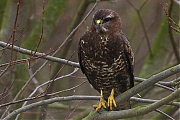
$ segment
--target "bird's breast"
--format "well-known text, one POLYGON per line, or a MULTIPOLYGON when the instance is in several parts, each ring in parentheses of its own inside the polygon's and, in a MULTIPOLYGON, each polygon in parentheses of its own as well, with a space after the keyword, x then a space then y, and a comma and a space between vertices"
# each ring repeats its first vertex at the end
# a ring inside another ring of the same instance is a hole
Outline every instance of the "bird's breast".
POLYGON ((94 38, 90 38, 92 39, 87 41, 82 41, 83 43, 83 48, 84 50, 82 54, 83 54, 83 58, 85 58, 84 62, 83 60, 86 69, 90 71, 95 71, 97 74, 101 75, 105 75, 100 77, 110 76, 114 76, 112 75, 117 71, 121 71, 121 69, 123 69, 124 62, 123 59, 123 55, 122 57, 123 52, 121 49, 121 44, 118 45, 117 43, 111 40, 112 39, 108 37, 110 36, 104 35, 94 38))

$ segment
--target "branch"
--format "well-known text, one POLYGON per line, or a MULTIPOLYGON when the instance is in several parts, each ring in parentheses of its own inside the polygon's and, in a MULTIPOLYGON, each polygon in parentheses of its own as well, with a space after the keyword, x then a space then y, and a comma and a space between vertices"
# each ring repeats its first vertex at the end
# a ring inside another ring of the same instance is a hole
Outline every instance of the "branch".
MULTIPOLYGON (((74 62, 59 58, 48 55, 44 53, 37 52, 25 49, 14 45, 13 49, 15 49, 13 50, 24 54, 30 55, 34 54, 35 57, 36 55, 36 57, 48 60, 55 62, 56 62, 68 65, 68 66, 77 67, 79 68, 80 67, 78 63, 74 62)), ((1 47, 5 47, 9 49, 12 49, 11 45, 7 43, 0 41, 0 45, 1 47)), ((141 81, 141 82, 143 81, 147 79, 145 79, 136 77, 136 79, 135 77, 136 81, 141 81)), ((167 88, 166 86, 166 89, 168 89, 172 91, 174 90, 171 88, 167 88)), ((6 65, 4 64, 2 65, 0 65, 0 67, 6 65)), ((156 83, 157 86, 161 86, 159 85, 156 83)), ((26 63, 28 60, 25 60, 26 63)), ((175 84, 173 83, 171 82, 171 84, 175 84)), ((16 63, 18 62, 13 62, 16 63)), ((161 85, 161 82, 160 83, 161 85)), ((164 87, 165 89, 165 86, 164 87)))
MULTIPOLYGON (((163 88, 171 91, 175 91, 175 89, 167 86, 165 84, 164 86, 162 82, 159 82, 154 84, 155 86, 163 88)), ((135 77, 135 81, 138 82, 142 82, 146 80, 147 79, 135 77)), ((169 83, 171 82, 167 82, 165 83, 169 83)))
MULTIPOLYGON (((32 54, 37 57, 40 58, 52 61, 53 62, 57 62, 65 64, 68 63, 67 65, 75 67, 79 67, 79 64, 75 62, 73 62, 63 59, 51 56, 44 53, 37 52, 25 49, 14 45, 13 46, 14 51, 15 51, 28 55, 32 55, 32 54)), ((2 47, 6 47, 6 48, 11 50, 12 49, 12 45, 4 42, 0 41, 0 46, 2 47)), ((5 65, 0 65, 0 67, 4 66, 5 65)), ((26 61, 27 63, 27 60, 26 61)))
POLYGON ((146 39, 147 44, 149 52, 150 52, 150 56, 151 55, 153 54, 151 48, 150 42, 147 31, 145 27, 145 25, 141 16, 140 11, 148 1, 149 0, 144 1, 142 5, 141 5, 139 9, 138 9, 128 0, 127 1, 130 5, 136 12, 138 16, 138 18, 141 24, 142 29, 144 33, 144 35, 146 39))
MULTIPOLYGON (((3 119, 3 120, 7 119, 6 120, 11 118, 15 116, 20 113, 24 112, 30 109, 34 109, 33 108, 47 104, 51 104, 51 103, 64 101, 79 100, 99 100, 100 96, 90 96, 76 95, 72 95, 74 96, 61 97, 57 97, 45 100, 44 100, 30 104, 22 107, 16 110, 15 110, 3 119)), ((159 102, 162 100, 156 100, 144 99, 132 97, 131 100, 136 101, 150 103, 159 102)), ((178 102, 170 102, 172 103, 168 103, 166 104, 171 105, 180 106, 180 103, 178 102)), ((2 107, 1 105, 0 107, 2 107)))
MULTIPOLYGON (((35 99, 39 99, 36 97, 32 97, 30 98, 31 97, 27 98, 11 102, 2 104, 1 103, 0 108, 5 107, 10 105, 15 104, 26 101, 34 100, 35 99)), ((146 99, 142 98, 132 97, 129 99, 132 101, 144 103, 153 103, 159 101, 159 100, 146 99)), ((167 105, 178 106, 180 106, 180 102, 170 102, 172 103, 168 103, 167 105)), ((100 98, 100 96, 88 96, 86 97, 91 97, 96 99, 90 99, 92 100, 96 100, 98 99, 94 97, 96 97, 100 98)), ((71 89, 72 88, 64 90, 61 92, 66 91, 67 91, 71 89)), ((23 108, 24 107, 26 103, 24 103, 22 107, 23 108)), ((73 98, 72 98, 71 100, 77 100, 73 98)), ((73 87, 72 89, 76 87, 77 86, 73 87)), ((78 97, 79 97, 79 95, 75 96, 78 97)), ((78 99, 81 100, 85 100, 83 99, 78 99)), ((50 96, 52 95, 48 95, 46 96, 50 96)), ((41 98, 41 97, 42 96, 38 97, 41 98)), ((52 98, 48 99, 51 100, 51 99, 52 98)), ((60 98, 59 96, 58 98, 60 98)), ((64 96, 63 98, 65 98, 64 96)))
MULTIPOLYGON (((131 97, 130 100, 133 101, 143 103, 152 103, 160 101, 160 100, 144 99, 144 98, 131 97)), ((169 103, 166 104, 169 105, 180 107, 180 102, 171 102, 169 103)))
MULTIPOLYGON (((14 51, 16 51, 27 55, 31 55, 34 54, 34 56, 38 57, 39 58, 40 58, 54 62, 56 62, 68 65, 68 66, 80 68, 79 63, 71 61, 69 61, 65 59, 55 57, 48 55, 44 53, 37 52, 35 53, 35 51, 33 51, 19 47, 14 45, 14 51)), ((11 50, 12 48, 10 44, 0 41, 0 46, 2 47, 6 47, 6 48, 11 50)), ((174 86, 175 83, 172 83, 176 81, 170 81, 172 82, 158 82, 161 84, 167 86, 174 86)), ((147 79, 135 77, 135 80, 140 81, 142 82, 143 81, 147 79)), ((1 67, 6 65, 8 64, 3 64, 1 65, 0 66, 1 67)), ((180 79, 179 77, 178 80, 180 79)), ((27 60, 26 61, 27 63, 27 60)))
MULTIPOLYGON (((165 86, 172 87, 178 86, 180 83, 180 77, 179 77, 175 79, 170 81, 171 82, 167 82, 159 81, 158 83, 165 86)), ((135 81, 138 82, 142 82, 146 80, 147 79, 135 77, 135 81)))
POLYGON ((62 97, 57 97, 46 100, 41 101, 33 103, 18 109, 13 111, 13 112, 8 115, 3 119, 1 120, 6 120, 10 119, 18 114, 26 111, 33 108, 47 104, 50 104, 56 102, 64 101, 77 100, 99 100, 100 97, 98 96, 80 96, 72 95, 74 96, 62 97))
POLYGON ((100 114, 99 113, 92 115, 92 114, 83 119, 84 120, 91 120, 95 119, 102 120, 117 119, 126 118, 133 117, 146 114, 152 111, 153 111, 158 108, 170 102, 175 99, 179 98, 180 90, 180 88, 168 96, 159 101, 156 102, 146 106, 139 106, 135 108, 127 110, 117 111, 105 111, 100 114))
MULTIPOLYGON (((125 100, 130 98, 130 97, 147 88, 152 85, 161 80, 177 73, 180 72, 180 64, 179 64, 162 72, 155 75, 151 77, 145 81, 141 83, 124 93, 116 98, 117 103, 119 103, 125 100)), ((16 110, 10 114, 6 117, 7 119, 13 117, 13 116, 25 111, 28 109, 30 109, 36 107, 40 105, 49 104, 53 102, 56 102, 58 98, 52 98, 52 99, 46 102, 45 101, 45 100, 41 102, 42 101, 35 103, 32 104, 16 110)), ((180 89, 178 89, 169 96, 165 98, 164 97, 161 101, 155 102, 159 104, 160 102, 161 104, 165 101, 167 103, 166 101, 173 98, 170 96, 173 96, 177 94, 180 90, 180 89)), ((66 101, 72 99, 73 95, 72 97, 63 97, 58 99, 60 99, 66 101)), ((138 109, 143 111, 141 112, 145 114, 145 110, 148 111, 150 109, 146 108, 147 107, 143 108, 145 107, 138 109)), ((130 110, 128 110, 134 113, 131 115, 138 115, 140 114, 133 111, 137 109, 135 108, 130 110)), ((77 96, 75 99, 92 99, 92 97, 88 98, 83 96, 83 97, 78 98, 77 96)), ((97 112, 93 112, 93 113, 88 116, 97 116, 98 114, 97 112)), ((102 116, 103 115, 108 112, 102 112, 102 116)), ((95 97, 94 99, 99 99, 99 97, 95 97)), ((156 105, 154 102, 151 106, 155 104, 156 105)), ((153 108, 156 109, 156 108, 157 107, 153 108)), ((158 107, 160 107, 159 105, 158 107)), ((127 110, 126 111, 127 113, 127 110)))
POLYGON ((118 103, 122 102, 128 99, 132 96, 135 95, 143 90, 148 88, 149 87, 153 85, 159 81, 164 79, 179 72, 180 72, 180 64, 177 65, 166 70, 164 70, 164 71, 152 76, 152 77, 149 78, 145 81, 135 86, 127 91, 120 95, 116 98, 117 103, 118 103))
POLYGON ((178 46, 175 39, 173 35, 173 32, 171 26, 172 28, 172 25, 169 19, 172 19, 172 14, 171 16, 173 8, 173 3, 175 3, 171 1, 170 4, 168 12, 169 14, 166 13, 166 14, 168 18, 168 23, 169 21, 168 27, 169 35, 172 47, 173 50, 176 58, 179 64, 180 62, 180 58, 178 48, 178 46))
POLYGON ((163 115, 172 120, 176 120, 174 119, 170 116, 164 112, 160 110, 156 109, 155 111, 163 115))
MULTIPOLYGON (((154 75, 145 81, 135 86, 127 91, 116 97, 116 99, 115 99, 117 103, 118 104, 126 100, 130 99, 131 96, 135 95, 139 92, 143 91, 143 90, 148 88, 149 87, 153 85, 159 81, 164 79, 179 72, 180 72, 180 64, 177 65, 166 70, 155 75, 154 75)), ((100 113, 98 113, 95 111, 93 112, 86 117, 87 118, 94 116, 96 116, 100 113)), ((104 113, 103 111, 102 115, 104 113)))
MULTIPOLYGON (((58 49, 54 51, 50 51, 52 52, 50 53, 55 52, 51 55, 54 56, 69 40, 70 39, 71 39, 74 34, 75 33, 76 33, 79 28, 84 22, 90 14, 95 8, 97 5, 99 1, 96 1, 96 2, 92 8, 84 18, 74 30, 73 28, 73 30, 64 41, 58 48, 58 49)), ((25 87, 29 84, 31 80, 34 76, 34 74, 35 76, 37 72, 38 73, 40 69, 41 69, 47 64, 49 59, 52 57, 50 55, 49 58, 47 54, 42 54, 41 52, 39 56, 44 57, 47 59, 43 64, 43 65, 40 66, 38 70, 35 71, 35 72, 26 83, 21 90, 25 89, 25 87)), ((63 59, 55 58, 57 59, 52 59, 56 61, 58 59, 60 61, 62 62, 60 63, 66 64, 70 62, 68 61, 63 59)), ((1 117, 2 118, 4 117, 7 112, 10 108, 12 106, 9 106, 6 110, 1 117)), ((39 53, 37 52, 33 52, 31 51, 31 54, 29 54, 30 51, 29 50, 27 51, 29 55, 33 54, 36 56, 39 53)), ((79 64, 74 64, 74 62, 73 62, 67 65, 69 65, 71 64, 71 66, 76 67, 76 65, 79 66, 79 64)), ((14 101, 18 98, 21 92, 18 92, 18 93, 13 100, 14 101)), ((4 47, 7 48, 10 46, 12 46, 12 45, 5 43, 5 45, 8 45, 4 47)), ((11 65, 13 61, 12 60, 11 64, 6 64, 9 66, 11 65)), ((13 45, 13 50, 14 50, 14 46, 13 45)), ((19 51, 19 49, 15 50, 18 51, 19 51)), ((28 61, 30 60, 25 60, 28 61)))

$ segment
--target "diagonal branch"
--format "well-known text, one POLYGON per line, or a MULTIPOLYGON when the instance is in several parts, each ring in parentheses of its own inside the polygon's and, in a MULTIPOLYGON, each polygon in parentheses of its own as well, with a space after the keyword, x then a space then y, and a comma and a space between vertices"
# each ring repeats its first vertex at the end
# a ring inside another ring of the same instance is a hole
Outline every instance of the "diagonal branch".
MULTIPOLYGON (((140 112, 141 114, 143 110, 144 112, 142 113, 150 112, 148 111, 152 108, 155 109, 155 107, 159 106, 170 103, 168 104, 172 105, 172 104, 180 106, 180 104, 178 102, 168 103, 171 101, 176 98, 178 98, 178 94, 180 93, 180 88, 174 92, 165 98, 164 98, 161 100, 151 101, 151 100, 149 101, 153 104, 151 104, 147 107, 134 108, 129 110, 119 111, 108 112, 104 112, 100 114, 96 114, 101 116, 100 117, 100 118, 105 119, 101 117, 105 116, 107 114, 109 115, 110 113, 110 116, 107 117, 110 117, 115 114, 119 115, 123 114, 123 118, 124 116, 125 115, 127 117, 130 115, 128 114, 127 113, 131 112, 130 113, 130 114, 137 115, 137 114, 140 115, 140 112), (125 112, 126 114, 125 113, 124 115, 125 112)), ((61 97, 57 97, 41 101, 36 102, 25 106, 18 109, 14 111, 4 118, 3 120, 7 120, 10 119, 18 114, 26 111, 33 108, 47 104, 50 104, 56 102, 64 101, 79 100, 99 100, 100 96, 88 96, 72 95, 74 96, 61 97)), ((134 98, 134 100, 137 99, 133 97, 132 101, 134 98)))
MULTIPOLYGON (((174 37, 173 34, 172 27, 171 29, 172 25, 172 21, 171 23, 169 19, 168 21, 169 21, 168 27, 169 35, 172 46, 173 51, 174 51, 175 56, 179 64, 180 62, 180 55, 177 47, 178 47, 174 37)), ((170 4, 168 12, 169 14, 166 13, 167 17, 168 17, 168 19, 172 18, 172 14, 171 16, 172 12, 172 10, 174 2, 171 1, 170 4)))
MULTIPOLYGON (((135 86, 127 91, 116 97, 116 99, 115 99, 117 103, 118 104, 126 100, 130 99, 131 96, 135 95, 143 90, 148 88, 153 85, 159 81, 164 79, 179 72, 180 72, 180 64, 177 65, 166 70, 155 75, 154 75, 148 79, 141 83, 135 86)), ((86 117, 87 118, 94 116, 96 116, 99 114, 95 111, 93 112, 86 117)))
MULTIPOLYGON (((88 115, 85 119, 85 120, 90 118, 92 119, 97 116, 101 117, 99 118, 103 118, 103 116, 108 117, 105 115, 111 116, 112 118, 111 114, 114 115, 119 118, 122 117, 132 117, 128 115, 130 115, 134 116, 145 114, 148 112, 152 111, 163 105, 168 103, 173 100, 177 98, 180 93, 180 88, 168 96, 159 101, 156 102, 152 104, 147 107, 134 108, 129 110, 125 110, 120 112, 116 111, 110 112, 103 111, 100 115, 95 111, 88 115), (130 111, 130 114, 129 113, 130 111)), ((116 98, 117 103, 123 102, 124 101, 128 99, 132 96, 145 89, 158 82, 159 81, 164 79, 179 72, 180 72, 180 64, 178 65, 177 65, 164 71, 152 76, 153 77, 151 77, 143 82, 137 85, 131 89, 120 95, 116 98)), ((47 104, 49 104, 57 101, 53 101, 46 103, 45 104, 45 100, 43 101, 38 102, 22 107, 24 108, 20 108, 11 113, 3 119, 9 119, 14 116, 29 109, 42 105, 47 104)), ((70 99, 67 97, 62 97, 63 101, 68 100, 70 99)), ((84 99, 83 96, 82 98, 78 98, 80 99, 84 99)), ((52 100, 56 99, 54 98, 50 99, 52 100)), ((94 98, 97 99, 97 96, 94 98)), ((99 100, 99 97, 98 98, 99 100)))
POLYGON ((20 113, 27 111, 29 109, 30 109, 40 106, 47 104, 50 104, 55 102, 64 101, 77 100, 81 100, 79 99, 84 100, 93 100, 91 99, 98 100, 99 98, 99 96, 79 96, 73 95, 75 96, 63 97, 57 97, 46 100, 41 101, 30 104, 26 106, 20 108, 14 111, 5 117, 3 120, 7 120, 10 119, 20 113))
MULTIPOLYGON (((130 100, 131 101, 142 103, 152 103, 160 101, 160 100, 144 99, 144 98, 131 97, 130 100)), ((166 104, 169 105, 180 107, 180 102, 171 102, 169 103, 166 104)))
MULTIPOLYGON (((25 49, 14 45, 13 47, 14 51, 15 51, 25 54, 30 55, 34 54, 33 55, 37 57, 36 59, 40 58, 52 61, 53 62, 59 62, 64 64, 68 63, 67 65, 75 67, 79 67, 79 64, 74 62, 73 62, 63 59, 51 56, 44 53, 37 52, 25 49)), ((0 46, 2 47, 6 47, 8 49, 12 49, 12 45, 4 42, 0 41, 0 46)), ((5 65, 0 65, 0 67, 1 67, 5 65)), ((15 62, 12 63, 16 64, 16 60, 15 62)), ((33 60, 35 59, 31 59, 29 60, 33 60)), ((27 61, 28 60, 24 61, 27 62, 27 61)))
MULTIPOLYGON (((19 47, 14 45, 14 49, 13 47, 14 51, 16 51, 27 55, 31 55, 34 54, 34 56, 37 56, 35 57, 47 60, 54 62, 56 62, 68 65, 68 66, 80 68, 79 63, 71 61, 64 59, 51 56, 44 53, 36 52, 35 54, 35 51, 33 51, 19 47)), ((178 82, 180 78, 177 79, 177 80, 169 82, 160 82, 158 83, 166 86, 176 86, 175 83, 176 82, 178 82)), ((6 47, 8 49, 12 49, 11 45, 5 42, 0 41, 0 46, 2 47, 6 47)), ((138 81, 142 82, 143 81, 147 79, 135 77, 135 80, 138 81)), ((14 64, 22 63, 23 62, 19 62, 20 61, 22 60, 17 60, 19 61, 17 62, 18 61, 13 61, 13 65, 14 64)), ((7 63, 3 64, 1 64, 0 67, 8 65, 10 63, 5 64, 7 63)), ((28 62, 27 58, 25 61, 24 59, 21 61, 23 61, 28 62)))
MULTIPOLYGON (((13 49, 15 49, 13 50, 27 55, 30 55, 35 54, 33 55, 37 57, 36 58, 34 57, 36 59, 40 58, 54 62, 56 62, 68 65, 68 66, 80 68, 79 63, 71 61, 64 59, 51 56, 44 53, 37 52, 22 48, 14 45, 13 49)), ((166 86, 175 86, 178 84, 174 84, 178 82, 180 78, 176 79, 178 80, 174 80, 170 82, 160 82, 158 83, 166 86)), ((2 47, 6 47, 8 49, 12 49, 11 45, 7 43, 0 41, 0 46, 2 47)), ((19 61, 21 61, 28 62, 27 58, 25 61, 24 59, 22 60, 15 61, 11 62, 14 64, 23 63, 19 61)), ((147 79, 135 77, 136 82, 137 81, 140 81, 141 82, 146 80, 147 79)), ((1 64, 0 67, 8 65, 10 63, 5 64, 7 63, 3 64, 1 64)), ((30 59, 33 60, 35 59, 30 59)))
POLYGON ((135 86, 131 89, 130 89, 122 94, 116 98, 116 100, 118 103, 123 102, 123 101, 128 99, 132 96, 138 93, 147 88, 148 88, 153 85, 159 81, 164 79, 175 74, 180 72, 180 64, 177 65, 161 72, 149 78, 145 81, 135 86))
MULTIPOLYGON (((99 2, 98 0, 97 0, 93 7, 92 8, 84 18, 79 24, 77 27, 72 30, 72 31, 60 46, 55 51, 51 51, 52 54, 53 52, 52 56, 53 56, 64 46, 65 46, 68 41, 71 40, 72 36, 74 36, 74 32, 75 34, 79 28, 84 22, 90 14, 95 8, 99 2)), ((25 87, 29 84, 31 80, 38 71, 36 71, 30 78, 23 87, 18 93, 13 100, 14 101, 18 98, 21 92, 22 91, 24 91, 22 90, 26 88, 25 87)), ((44 56, 47 59, 43 64, 40 68, 39 66, 39 70, 43 68, 48 62, 48 60, 52 57, 47 55, 49 54, 41 54, 41 52, 39 56, 43 58, 44 56)), ((59 59, 57 60, 60 61, 64 64, 70 63, 68 62, 70 61, 66 60, 57 58, 56 59, 52 59, 55 60, 59 59)), ((36 56, 39 53, 35 52, 29 51, 25 51, 30 55, 33 54, 36 56), (29 52, 31 52, 31 54, 29 54, 29 52)), ((4 117, 7 112, 10 108, 12 106, 8 106, 8 107, 1 117, 2 118, 4 117)), ((79 66, 78 62, 77 64, 73 62, 72 61, 71 66, 77 67, 75 66, 79 66)), ((29 58, 25 61, 33 60, 34 59, 38 59, 40 57, 35 58, 33 57, 33 59, 32 58, 29 59, 29 58)), ((7 45, 6 43, 5 46, 6 44, 5 48, 6 47, 12 46, 11 44, 7 45)), ((12 62, 9 64, 7 64, 8 66, 13 65, 12 62)), ((13 44, 13 48, 12 50, 14 50, 14 46, 13 44)), ((19 51, 19 49, 15 50, 18 51, 19 51)), ((20 63, 22 63, 21 61, 20 63)))
POLYGON ((145 39, 146 37, 147 45, 151 56, 153 54, 151 48, 150 42, 147 31, 145 27, 145 25, 141 16, 140 11, 148 1, 149 0, 144 1, 140 8, 138 9, 128 0, 127 1, 130 5, 136 12, 138 16, 139 20, 141 24, 142 29, 144 33, 145 39))
POLYGON ((168 96, 159 101, 158 101, 147 106, 140 106, 132 109, 119 111, 105 111, 100 114, 99 113, 94 116, 88 117, 82 120, 91 120, 95 119, 102 120, 117 119, 126 118, 133 117, 146 114, 152 111, 153 111, 158 108, 170 102, 175 99, 179 98, 180 90, 180 88, 168 96))

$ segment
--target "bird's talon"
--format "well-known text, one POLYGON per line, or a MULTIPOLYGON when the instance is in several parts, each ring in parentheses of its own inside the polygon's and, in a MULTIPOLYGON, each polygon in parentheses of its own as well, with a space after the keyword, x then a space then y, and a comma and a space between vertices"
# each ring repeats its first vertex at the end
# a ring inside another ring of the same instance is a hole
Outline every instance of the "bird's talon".
POLYGON ((104 100, 102 90, 101 91, 101 95, 100 100, 98 104, 99 105, 93 105, 93 108, 95 108, 97 112, 101 107, 107 108, 106 107, 106 101, 104 100))
POLYGON ((108 105, 110 108, 111 111, 112 109, 114 104, 114 107, 117 107, 114 97, 114 89, 112 89, 110 96, 108 98, 108 105))

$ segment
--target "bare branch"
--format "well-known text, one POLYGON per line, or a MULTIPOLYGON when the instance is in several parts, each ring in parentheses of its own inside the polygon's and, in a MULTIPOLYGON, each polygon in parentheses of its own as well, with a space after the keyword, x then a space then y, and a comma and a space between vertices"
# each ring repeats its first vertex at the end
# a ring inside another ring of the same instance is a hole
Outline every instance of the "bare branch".
POLYGON ((102 114, 97 113, 97 111, 95 115, 95 112, 94 112, 82 120, 91 120, 95 119, 102 120, 117 119, 126 118, 133 117, 146 114, 152 111, 153 111, 158 108, 170 102, 175 99, 179 98, 180 90, 180 88, 168 96, 159 101, 156 102, 146 106, 139 106, 135 108, 127 110, 117 111, 104 111, 100 113, 102 114))
POLYGON ((63 101, 78 100, 97 100, 101 97, 97 96, 80 96, 72 95, 74 96, 62 97, 57 97, 46 100, 41 101, 37 102, 31 104, 20 108, 14 111, 5 117, 3 120, 7 120, 15 116, 20 113, 27 111, 29 109, 30 109, 40 106, 47 104, 50 104, 56 102, 63 101))
MULTIPOLYGON (((180 77, 174 80, 169 81, 171 82, 167 82, 159 81, 158 83, 165 86, 174 87, 179 85, 180 83, 179 84, 180 80, 180 77)), ((142 82, 147 79, 135 77, 135 81, 140 82, 142 82)))
MULTIPOLYGON (((30 55, 35 54, 33 55, 37 57, 38 58, 29 59, 32 60, 40 58, 52 61, 53 62, 57 62, 65 64, 68 63, 67 65, 75 67, 79 67, 79 64, 74 62, 73 62, 63 59, 51 56, 48 55, 44 53, 36 52, 22 48, 14 45, 13 49, 15 49, 13 50, 24 54, 30 55)), ((0 41, 0 46, 2 47, 6 47, 7 45, 7 49, 11 49, 12 47, 13 46, 4 42, 0 41)), ((3 65, 0 66, 1 68, 2 66, 3 65)), ((27 62, 26 60, 25 62, 27 62)))
POLYGON ((155 111, 161 114, 162 114, 172 120, 176 120, 172 118, 172 117, 160 110, 156 109, 155 111))
POLYGON ((149 0, 147 0, 141 5, 140 9, 138 9, 128 0, 127 1, 136 12, 138 16, 140 22, 144 33, 145 39, 146 37, 147 45, 151 56, 152 54, 152 52, 150 42, 147 31, 146 30, 145 25, 141 16, 140 11, 143 7, 148 1, 149 0))
POLYGON ((152 76, 152 77, 149 78, 145 81, 135 86, 122 94, 116 98, 116 100, 118 103, 122 102, 127 99, 128 99, 132 96, 153 85, 159 81, 164 79, 170 76, 180 72, 180 64, 177 65, 166 70, 157 74, 152 76))
MULTIPOLYGON (((53 52, 52 56, 56 54, 69 40, 79 28, 84 22, 97 5, 99 1, 97 1, 89 12, 80 23, 69 35, 64 41, 58 48, 59 49, 55 50, 55 53, 53 50, 54 54, 53 52)), ((14 101, 18 98, 22 90, 24 90, 28 84, 29 84, 32 79, 40 70, 41 69, 48 63, 48 61, 50 58, 45 62, 44 62, 42 66, 39 67, 37 71, 33 74, 23 87, 18 93, 13 100, 14 101)), ((42 53, 39 54, 38 52, 31 52, 33 51, 22 49, 26 51, 23 52, 27 52, 25 53, 29 55, 34 54, 36 56, 38 53, 39 55, 37 56, 45 57, 47 58, 47 55, 42 53)), ((2 118, 4 117, 7 112, 10 108, 12 106, 8 106, 8 107, 1 117, 2 118)), ((66 60, 57 58, 56 60, 58 59, 62 61, 60 62, 64 62, 64 64, 70 63, 66 60)), ((6 43, 4 45, 8 48, 10 49, 9 46, 12 47, 12 45, 9 44, 8 46, 6 43)), ((78 65, 79 67, 79 64, 74 64, 74 61, 71 66, 77 67, 75 66, 78 65)), ((19 47, 16 47, 18 48, 14 51, 19 51, 21 48, 19 50, 19 47)), ((13 50, 14 50, 14 46, 13 45, 13 50)), ((12 64, 8 64, 8 66, 10 65, 12 64)))
MULTIPOLYGON (((144 98, 131 97, 130 100, 133 101, 143 103, 152 103, 160 101, 160 100, 144 99, 144 98)), ((180 102, 171 102, 166 105, 168 105, 179 106, 180 108, 180 102)))
MULTIPOLYGON (((148 88, 159 81, 164 79, 179 72, 180 72, 180 64, 177 65, 166 70, 155 75, 154 75, 145 81, 135 86, 127 91, 116 97, 116 99, 115 99, 117 103, 118 104, 126 100, 130 99, 131 96, 135 95, 139 92, 143 91, 143 90, 148 88)), ((89 118, 89 116, 96 116, 99 114, 95 111, 93 112, 86 117, 89 118)), ((157 109, 156 107, 154 110, 157 109)), ((178 91, 177 89, 176 91, 178 91)), ((136 109, 135 111, 137 111, 136 109)), ((106 114, 108 114, 107 112, 106 114)))
POLYGON ((179 63, 180 63, 180 59, 179 52, 177 46, 177 44, 173 35, 173 32, 171 28, 172 28, 172 23, 173 23, 177 24, 171 19, 172 17, 171 13, 172 11, 174 1, 173 3, 171 0, 170 4, 169 9, 170 10, 166 11, 164 7, 163 6, 164 11, 165 11, 169 13, 166 13, 166 15, 168 18, 168 24, 169 22, 168 27, 169 35, 173 50, 175 55, 178 62, 179 63), (169 21, 171 20, 174 22, 169 21))
MULTIPOLYGON (((156 83, 153 85, 160 87, 171 91, 175 91, 175 89, 169 87, 164 85, 159 82, 157 83, 156 83)), ((135 81, 140 82, 142 82, 147 79, 142 78, 139 78, 135 77, 135 81)))
MULTIPOLYGON (((178 65, 177 65, 162 72, 155 75, 151 77, 145 81, 135 86, 129 90, 122 94, 117 97, 116 98, 117 103, 123 102, 124 100, 128 99, 132 96, 145 89, 161 80, 166 78, 179 72, 180 72, 180 64, 178 65)), ((158 105, 161 105, 162 103, 166 104, 171 101, 166 102, 168 101, 166 100, 176 99, 173 97, 177 94, 176 98, 177 96, 178 98, 178 93, 180 92, 180 88, 167 97, 157 102, 154 102, 159 104, 155 104, 155 106, 153 104, 152 104, 154 109, 153 110, 157 109, 158 108, 154 107, 158 105), (163 102, 161 101, 165 101, 165 103, 163 102)), ((16 114, 19 109, 15 111, 7 116, 7 118, 12 117, 10 116, 16 114)), ((93 112, 88 116, 95 116, 99 114, 97 112, 93 112)), ((146 107, 141 109, 143 110, 142 112, 144 113, 144 108, 146 111, 147 113, 149 107, 148 106, 147 110, 145 109, 146 107)), ((26 111, 22 108, 20 108, 20 110, 21 112, 26 111)), ((139 115, 139 113, 135 113, 133 112, 132 115, 139 115)), ((128 110, 132 112, 132 110, 134 111, 138 111, 136 110, 132 109, 130 110, 128 110)), ((104 115, 105 113, 108 114, 110 114, 105 112, 101 113, 104 115)), ((43 100, 42 106, 43 105, 45 104, 43 100)), ((32 104, 34 107, 35 102, 34 104, 32 104)), ((31 106, 29 109, 32 108, 31 106)), ((84 99, 83 97, 82 99, 84 99)), ((46 104, 48 104, 47 102, 46 104)), ((36 104, 35 106, 37 106, 36 104)), ((161 106, 157 106, 159 107, 161 106)), ((149 109, 151 110, 153 109, 149 109)))
MULTIPOLYGON (((61 97, 57 97, 46 100, 41 101, 30 104, 26 106, 20 108, 14 111, 4 118, 3 120, 7 120, 17 115, 18 114, 26 111, 33 108, 47 104, 51 104, 51 103, 63 101, 78 100, 99 100, 100 96, 84 96, 72 95, 74 96, 61 97)), ((158 107, 165 104, 173 104, 168 102, 172 101, 174 99, 178 98, 178 94, 180 93, 180 88, 174 92, 168 96, 166 97, 161 100, 159 100, 152 104, 147 107, 134 108, 132 109, 120 111, 106 112, 102 112, 100 115, 103 115, 99 118, 101 118, 107 114, 109 118, 109 114, 114 114, 112 115, 116 114, 120 116, 120 115, 124 114, 123 117, 123 119, 125 115, 127 117, 132 113, 133 115, 137 115, 138 114, 139 116, 142 111, 145 115, 145 112, 149 112, 149 109, 150 111, 152 107, 153 109, 158 106, 158 107), (130 114, 129 113, 130 111, 130 114)), ((180 104, 178 103, 172 102, 174 103, 178 105, 180 104)), ((100 114, 96 114, 98 115, 100 114)))

